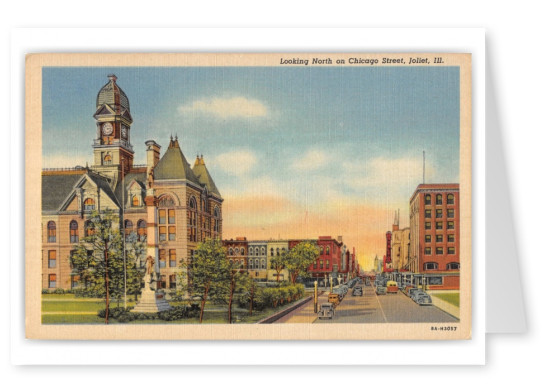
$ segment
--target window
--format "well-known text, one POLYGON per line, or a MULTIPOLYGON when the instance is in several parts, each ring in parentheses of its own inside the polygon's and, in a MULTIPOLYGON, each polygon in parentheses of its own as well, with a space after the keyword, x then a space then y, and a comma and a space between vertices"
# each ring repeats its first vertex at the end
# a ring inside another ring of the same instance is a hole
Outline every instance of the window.
POLYGON ((443 227, 443 222, 441 221, 439 221, 435 223, 436 227, 437 230, 441 230, 443 227))
POLYGON ((170 241, 174 241, 175 240, 176 232, 176 227, 174 226, 170 226, 168 227, 169 239, 170 241))
POLYGON ((329 269, 330 265, 330 261, 328 260, 326 260, 326 268, 329 269))
POLYGON ((259 256, 259 248, 257 248, 259 247, 255 248, 255 256, 259 256))
POLYGON ((329 255, 330 251, 329 246, 326 246, 326 255, 329 255))
POLYGON ((436 218, 442 218, 443 216, 443 214, 442 209, 436 209, 436 218))
POLYGON ((55 268, 56 266, 56 250, 49 250, 48 253, 48 267, 51 268, 55 268))
POLYGON ((455 235, 453 234, 449 234, 447 237, 447 241, 450 242, 454 242, 455 240, 455 235))
POLYGON ((161 224, 166 224, 166 210, 162 209, 157 212, 159 212, 158 217, 158 223, 161 224))
POLYGON ((110 154, 108 154, 104 156, 103 163, 105 165, 111 165, 112 163, 112 158, 110 154))
POLYGON ((79 277, 78 275, 74 275, 76 276, 71 276, 71 288, 73 289, 78 287, 79 277))
POLYGON ((280 250, 278 247, 276 251, 277 256, 280 256, 280 250))
POLYGON ((50 243, 55 243, 56 241, 56 226, 55 222, 51 221, 49 221, 47 225, 47 230, 48 240, 46 240, 50 243))
POLYGON ((176 275, 170 275, 169 278, 169 288, 172 289, 176 289, 176 275))
POLYGON ((243 247, 241 249, 241 255, 244 256, 245 255, 245 251, 243 247))
POLYGON ((214 231, 217 233, 221 232, 220 231, 220 213, 218 207, 215 207, 214 212, 214 231))
POLYGON ((274 254, 274 250, 272 247, 270 250, 270 256, 272 256, 273 258, 274 254))
POLYGON ((188 212, 189 224, 189 240, 193 242, 197 242, 197 205, 196 201, 194 197, 189 198, 189 208, 188 212))
POLYGON ((443 235, 436 235, 436 242, 443 242, 443 235))
POLYGON ((166 275, 161 275, 160 281, 158 281, 158 289, 166 289, 166 275))
POLYGON ((132 195, 132 206, 135 207, 141 206, 140 205, 140 204, 138 196, 134 195, 133 197, 132 195))
POLYGON ((248 252, 249 255, 252 255, 253 253, 253 248, 251 247, 249 247, 248 252))
POLYGON ((431 195, 427 194, 427 196, 426 194, 424 198, 425 204, 426 205, 430 205, 431 203, 431 195))
POLYGON ((139 220, 138 223, 138 229, 137 233, 138 235, 138 240, 143 242, 144 241, 146 240, 147 229, 147 225, 145 221, 146 220, 139 220))
POLYGON ((438 264, 433 262, 429 262, 424 264, 424 270, 438 270, 438 264))
POLYGON ((443 277, 438 277, 430 276, 432 277, 427 277, 426 280, 427 285, 442 285, 443 283, 443 277))
POLYGON ((454 195, 452 194, 448 194, 447 197, 447 204, 450 205, 454 204, 454 195))
POLYGON ((431 241, 431 235, 425 235, 425 241, 426 243, 430 243, 431 241))
POLYGON ((233 256, 233 248, 229 248, 228 253, 229 256, 233 256))
POLYGON ((165 268, 166 266, 166 250, 164 249, 159 249, 159 268, 165 268))
POLYGON ((437 194, 436 197, 436 205, 442 205, 442 203, 443 199, 441 194, 437 194))
POLYGON ((261 249, 261 255, 264 256, 266 252, 266 250, 263 246, 261 249))
POLYGON ((450 255, 455 255, 455 247, 448 247, 448 249, 447 253, 450 255))
POLYGON ((436 247, 436 254, 438 255, 442 255, 443 253, 443 247, 436 247))
POLYGON ((452 262, 447 264, 446 267, 447 270, 459 270, 460 268, 460 264, 456 262, 452 262))
POLYGON ((312 265, 313 270, 314 269, 317 269, 317 262, 314 262, 312 265))
POLYGON ((91 198, 87 198, 84 202, 84 210, 86 211, 90 211, 95 209, 95 201, 91 198))
POLYGON ((175 210, 173 209, 169 209, 168 212, 168 223, 171 224, 175 224, 175 210))
POLYGON ((171 267, 175 267, 177 266, 176 255, 176 250, 174 249, 170 249, 169 252, 169 266, 171 267))
POLYGON ((259 261, 257 258, 255 261, 255 268, 258 269, 259 267, 259 261))
POLYGON ((78 230, 78 224, 76 221, 72 220, 70 223, 70 243, 78 243, 79 239, 78 230))
POLYGON ((56 274, 49 274, 48 277, 48 287, 51 288, 56 288, 56 274))
POLYGON ((320 247, 320 255, 323 255, 324 249, 323 247, 320 247))
POLYGON ((454 226, 454 221, 448 221, 447 224, 447 229, 452 229, 456 228, 454 226))
POLYGON ((431 210, 432 209, 426 209, 425 212, 425 218, 431 218, 432 215, 431 210))
POLYGON ((167 229, 166 231, 166 226, 160 226, 159 229, 159 241, 162 242, 166 241, 167 239, 166 235, 167 229))
POLYGON ((447 217, 450 218, 454 218, 454 209, 447 209, 447 217))
POLYGON ((133 225, 132 221, 128 220, 125 220, 124 226, 125 224, 124 231, 125 235, 127 242, 133 231, 133 225))
POLYGON ((431 228, 431 222, 425 222, 425 228, 426 230, 430 230, 431 228))
POLYGON ((93 225, 92 221, 88 220, 87 220, 84 225, 85 237, 93 236, 95 233, 94 225, 93 225))
POLYGON ((425 247, 424 252, 425 255, 430 255, 432 254, 431 247, 425 247))

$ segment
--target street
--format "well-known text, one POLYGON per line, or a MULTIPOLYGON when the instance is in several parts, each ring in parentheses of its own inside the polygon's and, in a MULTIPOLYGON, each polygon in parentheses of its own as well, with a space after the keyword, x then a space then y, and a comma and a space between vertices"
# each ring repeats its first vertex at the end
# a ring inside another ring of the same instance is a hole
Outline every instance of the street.
MULTIPOLYGON (((313 303, 310 302, 281 318, 277 323, 302 323, 306 322, 325 323, 402 323, 435 322, 447 323, 452 322, 458 322, 458 320, 435 306, 420 306, 401 292, 396 294, 376 295, 374 288, 368 280, 368 285, 359 284, 363 287, 363 296, 353 296, 351 288, 344 299, 336 308, 334 319, 318 319, 313 312, 313 303)), ((327 291, 319 297, 319 303, 327 302, 327 291)))

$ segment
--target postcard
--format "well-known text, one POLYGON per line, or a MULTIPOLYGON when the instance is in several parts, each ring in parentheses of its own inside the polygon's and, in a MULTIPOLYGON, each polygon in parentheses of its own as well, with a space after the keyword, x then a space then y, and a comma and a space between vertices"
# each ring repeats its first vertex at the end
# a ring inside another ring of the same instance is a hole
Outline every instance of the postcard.
POLYGON ((356 53, 60 54, 28 54, 26 64, 26 211, 25 221, 26 333, 29 339, 280 340, 451 340, 471 338, 472 229, 471 224, 471 55, 466 53, 356 53))

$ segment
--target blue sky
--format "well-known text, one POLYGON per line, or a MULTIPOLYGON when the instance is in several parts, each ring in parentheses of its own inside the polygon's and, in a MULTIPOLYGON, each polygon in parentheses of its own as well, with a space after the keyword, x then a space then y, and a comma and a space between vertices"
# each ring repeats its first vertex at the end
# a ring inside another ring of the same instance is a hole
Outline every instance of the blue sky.
MULTIPOLYGON (((137 163, 145 163, 145 140, 154 139, 165 149, 171 134, 178 135, 183 152, 192 165, 197 153, 203 154, 207 165, 228 206, 232 199, 272 197, 286 201, 277 214, 280 218, 240 213, 235 219, 234 232, 250 225, 252 233, 261 226, 275 236, 267 227, 276 221, 291 223, 305 214, 326 214, 338 203, 342 214, 350 206, 366 205, 386 211, 384 220, 368 227, 357 227, 353 237, 360 238, 363 230, 386 231, 396 208, 401 208, 402 226, 407 226, 409 197, 422 179, 422 150, 427 152, 427 182, 457 182, 459 175, 459 69, 455 67, 299 67, 100 68, 44 68, 43 74, 43 167, 73 166, 92 162, 92 141, 95 135, 94 111, 97 92, 108 81, 107 75, 115 72, 120 86, 128 96, 134 122, 130 133, 137 163)), ((309 235, 317 234, 315 227, 309 227, 309 235)), ((369 257, 377 248, 369 244, 369 257)), ((326 232, 335 236, 340 232, 326 232)))

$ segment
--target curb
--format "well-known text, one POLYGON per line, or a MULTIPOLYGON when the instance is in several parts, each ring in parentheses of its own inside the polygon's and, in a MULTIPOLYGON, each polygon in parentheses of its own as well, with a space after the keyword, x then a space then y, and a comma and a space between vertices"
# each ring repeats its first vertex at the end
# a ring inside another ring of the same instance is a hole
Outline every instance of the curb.
POLYGON ((306 298, 301 300, 300 300, 294 304, 289 307, 274 314, 257 322, 256 324, 270 324, 276 321, 306 303, 312 300, 314 296, 310 296, 306 298))

